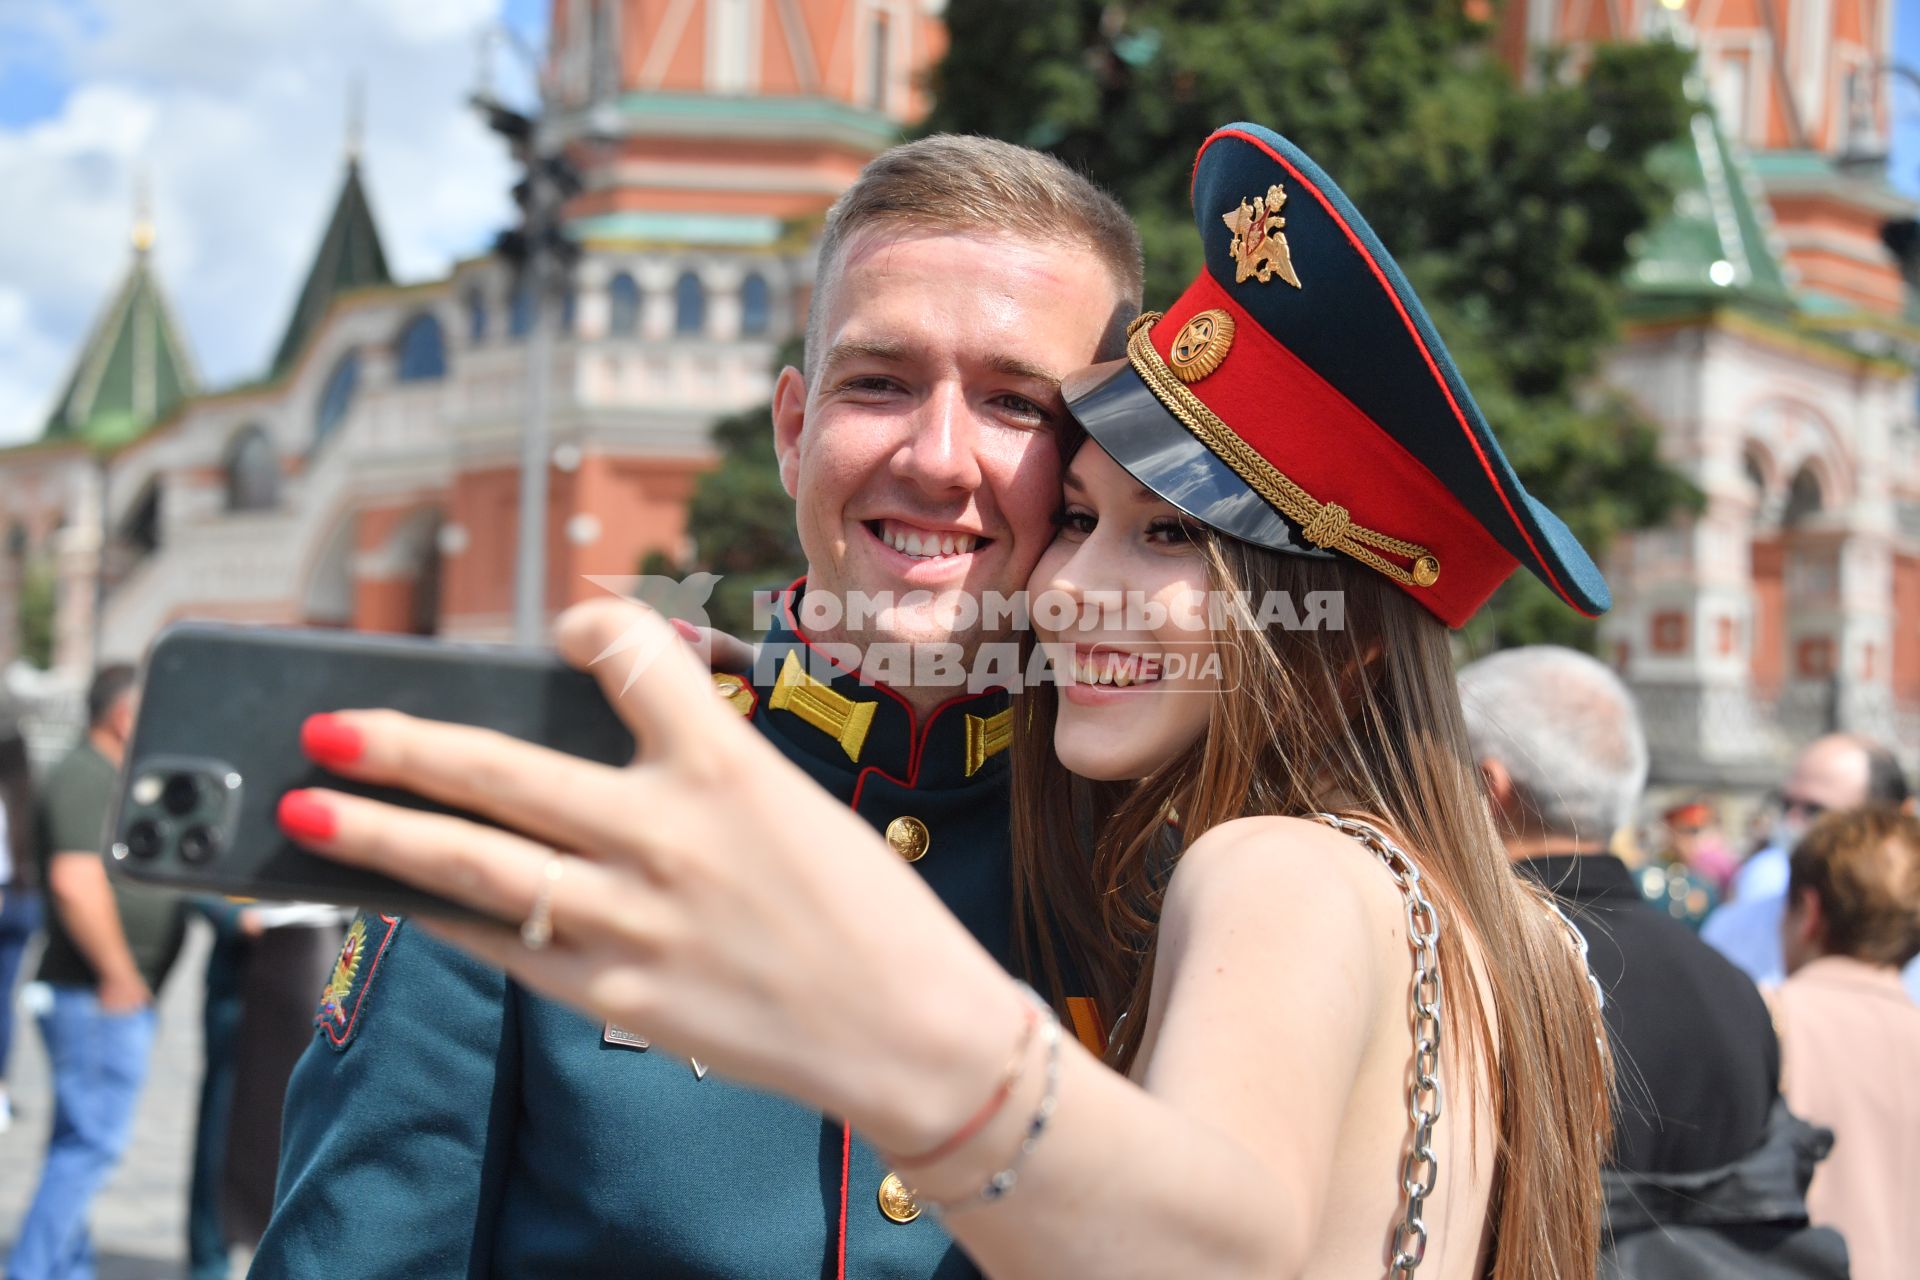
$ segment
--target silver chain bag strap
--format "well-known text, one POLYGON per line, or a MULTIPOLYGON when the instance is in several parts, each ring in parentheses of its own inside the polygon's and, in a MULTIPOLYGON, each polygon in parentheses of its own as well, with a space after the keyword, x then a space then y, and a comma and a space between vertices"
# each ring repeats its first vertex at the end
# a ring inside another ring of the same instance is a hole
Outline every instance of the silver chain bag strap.
POLYGON ((1440 1074, 1444 991, 1438 950, 1439 924, 1437 912, 1425 891, 1421 872, 1410 856, 1376 827, 1363 821, 1322 813, 1312 818, 1356 840, 1374 854, 1386 869, 1404 898, 1413 974, 1410 991, 1414 1046, 1413 1071, 1407 1092, 1413 1143, 1401 1169, 1405 1211, 1394 1232, 1388 1277, 1406 1280, 1415 1274, 1425 1255, 1429 1233, 1422 1212, 1437 1183, 1438 1167, 1432 1139, 1442 1112, 1443 1092, 1440 1074))

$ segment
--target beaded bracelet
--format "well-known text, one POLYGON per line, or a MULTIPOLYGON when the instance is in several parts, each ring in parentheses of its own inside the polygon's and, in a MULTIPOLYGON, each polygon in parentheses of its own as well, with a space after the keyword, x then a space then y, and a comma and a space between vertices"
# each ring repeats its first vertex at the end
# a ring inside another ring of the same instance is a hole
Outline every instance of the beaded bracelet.
POLYGON ((1057 1108, 1061 1068, 1062 1027, 1056 1013, 1029 988, 1022 984, 1022 989, 1034 1003, 1042 1020, 1041 1034, 1046 1053, 1043 1093, 1027 1123, 1019 1146, 1006 1167, 990 1176, 979 1190, 971 1196, 945 1201, 912 1193, 920 1202, 947 1213, 979 1204, 992 1204, 1011 1194, 1018 1182, 1020 1170, 1045 1133, 1057 1108))

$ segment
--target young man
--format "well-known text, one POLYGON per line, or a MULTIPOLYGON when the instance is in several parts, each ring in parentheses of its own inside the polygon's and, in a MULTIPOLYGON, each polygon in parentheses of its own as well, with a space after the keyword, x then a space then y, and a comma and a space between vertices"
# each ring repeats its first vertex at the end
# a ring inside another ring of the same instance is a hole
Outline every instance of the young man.
POLYGON ((1808 1201, 1814 1221, 1837 1227, 1848 1241, 1854 1280, 1885 1280, 1913 1275, 1908 1234, 1914 1207, 1920 1204, 1920 1100, 1913 1087, 1920 1078, 1920 1011, 1901 989, 1900 968, 1920 953, 1920 819, 1884 808, 1834 814, 1817 822, 1793 850, 1782 944, 1789 977, 1772 998, 1781 1040, 1784 1095, 1796 1113, 1835 1132, 1833 1154, 1816 1170, 1808 1201))
MULTIPOLYGON (((803 588, 790 593, 753 681, 716 676, 716 689, 809 774, 869 819, 997 956, 1010 953, 1010 880, 1003 697, 946 687, 883 687, 813 662, 813 645, 951 644, 967 655, 992 634, 944 601, 1020 590, 1051 533, 1060 488, 1053 428, 1064 419, 1059 379, 1117 350, 1140 299, 1140 249, 1133 225, 1115 202, 1050 157, 990 140, 936 137, 880 155, 829 214, 809 323, 806 371, 784 370, 774 394, 776 444, 810 568, 803 588), (893 611, 847 613, 854 594, 901 600, 893 611), (802 618, 830 618, 802 637, 802 618)), ((592 1024, 394 920, 357 920, 320 1008, 317 1037, 289 1087, 277 1208, 255 1262, 264 1276, 967 1276, 974 1268, 864 1145, 838 1122, 647 1049, 644 1031, 592 1024)), ((323 757, 352 743, 309 743, 323 757)))
POLYGON ((184 935, 184 911, 174 896, 107 877, 103 841, 118 770, 136 713, 134 669, 117 664, 99 670, 87 691, 88 733, 48 776, 40 800, 39 826, 43 881, 47 894, 47 943, 36 976, 52 991, 52 1004, 39 1018, 51 1065, 55 1111, 42 1179, 7 1262, 8 1280, 91 1280, 94 1259, 86 1221, 93 1197, 111 1174, 129 1139, 155 1033, 154 998, 179 951, 184 935))

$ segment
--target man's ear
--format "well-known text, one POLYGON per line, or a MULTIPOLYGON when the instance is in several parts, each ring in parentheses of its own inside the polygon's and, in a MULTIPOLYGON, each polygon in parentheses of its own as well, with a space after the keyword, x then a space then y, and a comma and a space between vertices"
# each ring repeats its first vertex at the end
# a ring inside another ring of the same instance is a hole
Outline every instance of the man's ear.
POLYGON ((1823 954, 1826 948, 1827 928, 1822 907, 1817 893, 1812 887, 1802 887, 1794 895, 1786 916, 1788 927, 1798 941, 1804 954, 1812 956, 1823 954))
POLYGON ((1479 770, 1496 823, 1503 836, 1517 832, 1520 826, 1516 812, 1516 789, 1510 773, 1504 763, 1494 757, 1485 757, 1479 763, 1479 770))
POLYGON ((804 376, 795 366, 785 366, 777 379, 772 402, 772 416, 775 448, 783 487, 790 497, 797 498, 800 440, 804 425, 807 400, 807 388, 804 376))
POLYGON ((1479 770, 1488 795, 1496 810, 1504 810, 1511 802, 1514 788, 1510 773, 1502 762, 1492 757, 1486 757, 1479 762, 1479 770))

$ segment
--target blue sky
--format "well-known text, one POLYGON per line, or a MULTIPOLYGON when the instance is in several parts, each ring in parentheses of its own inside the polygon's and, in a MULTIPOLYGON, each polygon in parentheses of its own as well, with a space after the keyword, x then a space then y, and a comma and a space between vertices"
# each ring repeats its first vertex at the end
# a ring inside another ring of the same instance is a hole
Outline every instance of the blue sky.
MULTIPOLYGON (((1894 133, 1890 171, 1896 185, 1910 194, 1920 196, 1920 86, 1897 79, 1893 95, 1894 133)), ((1896 8, 1896 23, 1894 61, 1920 73, 1920 4, 1912 0, 1903 0, 1896 8)))
MULTIPOLYGON (((203 383, 220 387, 258 374, 276 342, 341 180, 350 84, 366 84, 364 174, 395 272, 403 279, 431 278, 459 257, 483 251, 510 215, 508 158, 464 102, 478 74, 477 32, 501 22, 540 45, 550 0, 0 0, 0 231, 0 444, 35 436, 89 326, 127 266, 136 181, 147 179, 158 236, 153 261, 188 337, 203 383)), ((1902 82, 1895 88, 1893 181, 1920 197, 1920 89, 1902 82)), ((1920 1, 1900 5, 1894 58, 1920 70, 1920 1)), ((508 91, 528 80, 500 53, 494 75, 508 91)))

